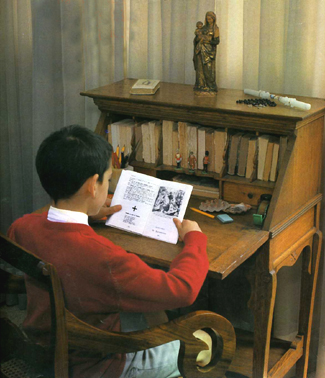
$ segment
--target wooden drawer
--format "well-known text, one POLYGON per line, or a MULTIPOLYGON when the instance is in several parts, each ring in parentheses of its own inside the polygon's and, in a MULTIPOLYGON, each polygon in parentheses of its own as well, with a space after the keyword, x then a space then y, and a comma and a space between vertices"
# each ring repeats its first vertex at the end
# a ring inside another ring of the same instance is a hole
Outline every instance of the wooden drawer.
POLYGON ((293 245, 297 245, 298 255, 301 251, 298 245, 299 245, 300 241, 302 246, 305 242, 306 244, 305 238, 313 228, 315 225, 315 206, 308 211, 296 220, 273 239, 270 240, 270 260, 275 268, 280 263, 288 256, 287 252, 293 245))
POLYGON ((260 196, 263 194, 272 194, 273 190, 271 188, 254 186, 253 185, 241 184, 240 182, 236 183, 230 182, 223 182, 223 200, 233 203, 239 203, 243 202, 249 204, 253 206, 257 206, 259 202, 260 196))

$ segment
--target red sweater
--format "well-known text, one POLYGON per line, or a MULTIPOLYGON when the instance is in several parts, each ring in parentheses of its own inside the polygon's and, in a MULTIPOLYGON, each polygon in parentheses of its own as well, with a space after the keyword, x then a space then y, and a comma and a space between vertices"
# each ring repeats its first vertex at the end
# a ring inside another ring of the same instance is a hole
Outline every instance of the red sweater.
MULTIPOLYGON (((104 237, 97 235, 91 227, 81 224, 52 222, 47 220, 47 213, 26 215, 14 222, 8 232, 9 237, 44 260, 54 265, 61 280, 67 309, 82 320, 98 328, 111 331, 120 331, 119 312, 147 312, 165 310, 191 305, 196 298, 208 271, 208 261, 206 251, 206 236, 202 233, 195 231, 187 233, 184 239, 185 245, 181 253, 172 261, 169 272, 151 268, 134 254, 127 252, 104 237)), ((36 341, 45 344, 49 342, 50 318, 50 307, 48 295, 34 280, 28 277, 26 283, 28 297, 27 316, 23 325, 27 334, 36 341)), ((116 355, 110 359, 102 359, 99 355, 87 356, 72 353, 70 363, 72 375, 76 377, 119 377, 124 367, 125 355, 116 355)))

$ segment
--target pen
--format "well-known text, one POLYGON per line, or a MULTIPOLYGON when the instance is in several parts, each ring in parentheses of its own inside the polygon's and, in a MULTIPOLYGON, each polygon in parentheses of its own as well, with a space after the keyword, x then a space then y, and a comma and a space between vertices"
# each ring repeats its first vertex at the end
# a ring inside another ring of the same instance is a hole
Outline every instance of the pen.
POLYGON ((128 155, 124 156, 124 152, 121 152, 122 159, 121 162, 121 167, 122 169, 126 167, 127 166, 128 158, 129 158, 128 155))
POLYGON ((196 212, 206 216, 214 219, 216 217, 214 216, 209 214, 205 212, 204 212, 192 207, 190 207, 190 209, 196 212))
POLYGON ((126 146, 123 146, 120 151, 119 154, 119 160, 120 166, 122 163, 122 159, 124 155, 125 147, 126 146))
POLYGON ((117 159, 117 160, 120 166, 120 150, 119 145, 117 145, 115 153, 116 153, 117 159))

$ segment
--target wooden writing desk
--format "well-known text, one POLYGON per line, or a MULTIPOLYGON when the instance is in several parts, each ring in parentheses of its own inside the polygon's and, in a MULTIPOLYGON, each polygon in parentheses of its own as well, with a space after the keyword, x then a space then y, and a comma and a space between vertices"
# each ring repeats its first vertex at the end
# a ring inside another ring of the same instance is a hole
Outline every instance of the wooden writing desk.
MULTIPOLYGON (((95 131, 105 136, 109 124, 123 118, 168 120, 197 123, 209 127, 226 129, 229 133, 241 131, 287 137, 288 143, 276 183, 214 173, 208 175, 218 181, 221 199, 232 202, 244 202, 256 207, 261 194, 272 194, 272 199, 262 228, 254 227, 252 219, 253 209, 246 215, 234 215, 235 223, 224 225, 188 210, 185 217, 197 220, 208 237, 208 251, 210 262, 210 275, 220 280, 229 275, 249 257, 255 255, 255 274, 251 307, 254 314, 254 340, 253 355, 245 354, 242 361, 246 360, 247 366, 239 365, 235 359, 230 369, 255 378, 282 377, 297 363, 297 377, 306 377, 307 373, 311 327, 322 237, 319 228, 321 194, 320 189, 322 147, 325 107, 325 100, 302 97, 296 99, 311 104, 311 111, 302 111, 279 105, 275 108, 258 109, 236 104, 236 100, 250 98, 243 91, 220 89, 216 97, 202 98, 194 95, 192 86, 178 84, 162 83, 158 92, 152 96, 133 96, 128 93, 135 80, 127 79, 116 83, 85 92, 81 94, 92 98, 102 113, 95 131), (285 348, 277 343, 277 354, 273 353, 271 338, 272 323, 277 285, 277 272, 284 266, 293 266, 302 255, 302 272, 299 327, 296 339, 285 348)), ((175 246, 98 225, 94 229, 129 251, 137 254, 146 261, 166 266, 181 249, 181 243, 175 246)), ((136 167, 138 171, 159 176, 165 171, 176 172, 172 166, 156 166, 137 162, 136 167)), ((199 200, 192 198, 193 206, 198 207, 199 200)), ((238 355, 242 352, 239 344, 238 355)))

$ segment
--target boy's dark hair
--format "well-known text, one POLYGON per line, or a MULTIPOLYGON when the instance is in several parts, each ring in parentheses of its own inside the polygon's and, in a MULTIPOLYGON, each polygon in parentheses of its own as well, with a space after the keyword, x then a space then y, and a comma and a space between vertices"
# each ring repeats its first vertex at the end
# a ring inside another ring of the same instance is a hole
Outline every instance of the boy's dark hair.
POLYGON ((108 169, 112 155, 112 147, 104 138, 84 127, 77 125, 71 125, 54 132, 42 142, 37 153, 36 160, 36 167, 42 186, 55 202, 60 199, 65 199, 69 198, 75 194, 85 182, 88 178, 96 174, 100 175, 98 181, 102 182, 104 172, 108 169))

